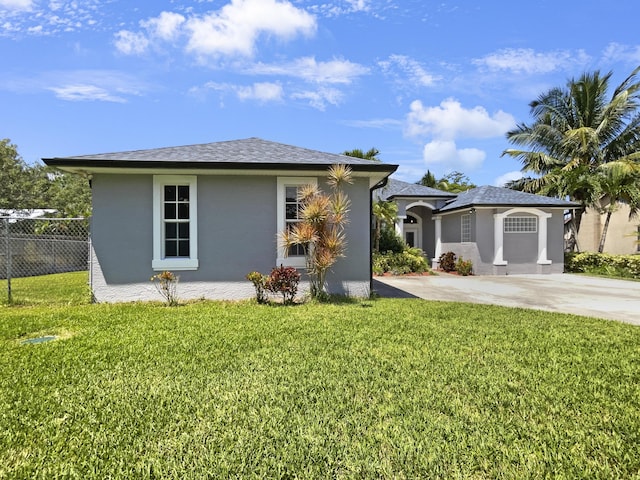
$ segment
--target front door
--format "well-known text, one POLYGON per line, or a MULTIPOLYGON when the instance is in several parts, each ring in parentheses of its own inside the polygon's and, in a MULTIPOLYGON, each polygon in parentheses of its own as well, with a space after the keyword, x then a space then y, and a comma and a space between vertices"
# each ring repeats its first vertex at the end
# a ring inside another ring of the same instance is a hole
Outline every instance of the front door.
POLYGON ((403 234, 404 240, 410 247, 414 248, 418 248, 422 249, 422 241, 420 233, 420 222, 418 218, 414 215, 407 212, 407 216, 403 220, 403 234))

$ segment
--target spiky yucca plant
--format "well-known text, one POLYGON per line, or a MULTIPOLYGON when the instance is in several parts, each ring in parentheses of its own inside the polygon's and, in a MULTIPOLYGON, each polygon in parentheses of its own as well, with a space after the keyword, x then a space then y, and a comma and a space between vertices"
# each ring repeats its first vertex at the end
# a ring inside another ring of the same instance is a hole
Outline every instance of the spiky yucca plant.
POLYGON ((327 175, 327 183, 332 191, 328 194, 314 185, 307 185, 299 190, 298 199, 301 205, 300 217, 301 221, 292 228, 279 233, 279 242, 284 251, 288 253, 290 246, 301 245, 305 253, 306 269, 310 282, 310 292, 312 297, 317 299, 326 296, 326 277, 329 270, 339 258, 343 257, 346 249, 345 228, 348 223, 348 215, 350 207, 350 200, 342 189, 344 185, 352 183, 352 171, 347 165, 334 165, 329 168, 327 175))

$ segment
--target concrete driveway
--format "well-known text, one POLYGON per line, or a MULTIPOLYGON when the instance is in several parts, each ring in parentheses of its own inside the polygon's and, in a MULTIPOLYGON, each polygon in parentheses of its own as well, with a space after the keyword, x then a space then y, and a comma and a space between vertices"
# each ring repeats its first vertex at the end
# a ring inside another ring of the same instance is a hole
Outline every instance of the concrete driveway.
POLYGON ((419 298, 433 300, 480 303, 545 310, 621 321, 640 326, 640 282, 611 279, 568 274, 492 276, 472 276, 464 277, 440 273, 435 276, 374 277, 374 290, 383 297, 419 298))

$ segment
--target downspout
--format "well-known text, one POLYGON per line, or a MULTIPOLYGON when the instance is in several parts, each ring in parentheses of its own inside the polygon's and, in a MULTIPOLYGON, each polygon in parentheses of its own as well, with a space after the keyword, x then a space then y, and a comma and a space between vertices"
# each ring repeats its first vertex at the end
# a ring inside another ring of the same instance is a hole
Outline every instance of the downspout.
POLYGON ((371 227, 371 222, 373 218, 373 191, 378 189, 383 188, 388 184, 389 176, 387 176, 372 187, 370 188, 369 205, 369 249, 369 288, 370 296, 373 292, 373 245, 374 239, 372 234, 373 230, 371 227))

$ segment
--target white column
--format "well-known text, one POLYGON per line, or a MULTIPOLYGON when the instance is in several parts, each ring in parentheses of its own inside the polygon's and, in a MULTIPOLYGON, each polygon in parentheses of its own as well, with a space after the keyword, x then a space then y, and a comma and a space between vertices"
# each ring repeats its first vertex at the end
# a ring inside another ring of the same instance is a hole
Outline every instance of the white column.
POLYGON ((435 249, 433 261, 437 262, 442 252, 441 225, 441 221, 442 217, 440 216, 436 216, 432 218, 435 222, 435 249))
POLYGON ((547 213, 542 214, 538 215, 538 259, 537 264, 546 265, 550 264, 553 262, 547 258, 547 243, 548 239, 547 230, 547 219, 551 217, 551 214, 547 213))
POLYGON ((404 240, 404 218, 407 218, 405 217, 396 217, 395 226, 395 230, 398 235, 404 240))
POLYGON ((507 263, 503 257, 504 231, 503 224, 504 214, 494 214, 494 258, 493 265, 507 265, 507 263))

